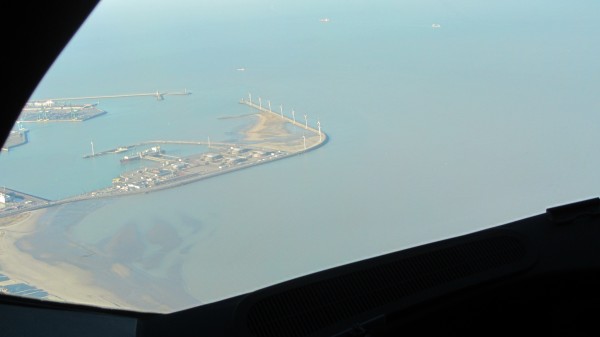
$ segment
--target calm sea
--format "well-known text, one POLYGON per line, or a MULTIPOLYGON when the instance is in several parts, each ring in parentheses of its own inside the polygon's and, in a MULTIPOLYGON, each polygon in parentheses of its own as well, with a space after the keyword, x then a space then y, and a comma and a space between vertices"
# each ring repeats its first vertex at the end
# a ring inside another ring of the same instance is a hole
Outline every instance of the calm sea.
MULTIPOLYGON (((54 200, 104 187, 123 170, 118 155, 84 159, 94 141, 96 151, 154 139, 237 141, 252 118, 218 119, 251 112, 237 101, 249 94, 271 100, 274 107, 282 103, 287 116, 294 108, 297 117, 306 114, 314 126, 318 119, 331 141, 324 147, 307 154, 153 194, 71 204, 49 212, 46 218, 60 236, 54 240, 70 240, 104 253, 104 261, 120 262, 152 279, 182 279, 186 290, 199 304, 217 300, 322 269, 541 213, 548 207, 599 195, 600 188, 600 63, 600 23, 595 15, 600 9, 598 1, 500 1, 496 2, 448 1, 307 1, 291 3, 265 0, 241 1, 191 1, 183 6, 163 1, 139 2, 103 1, 59 58, 34 94, 35 99, 164 91, 192 90, 191 96, 167 96, 163 102, 147 97, 100 100, 99 107, 109 113, 83 123, 28 124, 30 143, 0 155, 0 184, 54 200), (110 250, 106 243, 124 234, 125 228, 135 228, 137 245, 110 250), (155 240, 157 230, 174 238, 167 244, 155 240)), ((51 258, 75 263, 78 257, 70 252, 58 252, 51 258)), ((204 148, 168 147, 169 153, 186 154, 204 148)))

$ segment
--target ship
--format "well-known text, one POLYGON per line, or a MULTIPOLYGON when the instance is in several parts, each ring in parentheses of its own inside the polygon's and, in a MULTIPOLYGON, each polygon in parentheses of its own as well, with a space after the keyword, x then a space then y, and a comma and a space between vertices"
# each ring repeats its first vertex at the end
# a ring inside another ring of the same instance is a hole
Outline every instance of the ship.
POLYGON ((137 160, 141 159, 142 157, 141 153, 138 153, 138 154, 130 156, 125 156, 119 161, 122 163, 126 163, 130 161, 137 160))
POLYGON ((149 155, 154 156, 159 155, 165 152, 165 151, 160 148, 160 146, 156 146, 149 149, 147 149, 143 151, 142 152, 143 155, 149 155))
POLYGON ((161 146, 156 146, 149 149, 143 150, 143 151, 131 156, 125 156, 119 161, 122 163, 126 163, 130 161, 137 160, 141 159, 146 156, 155 157, 159 157, 162 153, 166 152, 159 147, 161 146))
POLYGON ((323 18, 319 20, 321 23, 327 23, 331 21, 329 18, 323 18))

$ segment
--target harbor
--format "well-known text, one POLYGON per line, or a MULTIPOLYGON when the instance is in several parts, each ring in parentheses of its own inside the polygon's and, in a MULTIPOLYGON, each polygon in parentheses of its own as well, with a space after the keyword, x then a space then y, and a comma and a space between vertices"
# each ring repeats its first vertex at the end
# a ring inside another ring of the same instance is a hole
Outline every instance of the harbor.
POLYGON ((24 212, 84 200, 122 196, 131 194, 146 193, 187 184, 212 177, 298 155, 315 149, 325 144, 328 138, 321 128, 319 120, 316 127, 310 126, 306 114, 303 123, 296 120, 294 110, 291 117, 284 115, 282 105, 278 113, 270 109, 270 100, 265 108, 260 97, 258 102, 253 102, 250 94, 248 99, 242 99, 239 103, 248 106, 253 112, 252 116, 258 119, 254 127, 246 131, 246 141, 242 143, 211 142, 209 138, 205 141, 167 140, 155 140, 120 146, 112 149, 96 152, 91 141, 91 154, 84 155, 83 159, 91 160, 99 156, 113 155, 123 166, 138 161, 144 165, 133 170, 126 170, 118 176, 113 178, 108 187, 58 200, 49 200, 10 190, 6 193, 7 197, 0 209, 0 218, 14 215, 24 212), (185 156, 176 156, 169 154, 161 148, 160 144, 200 145, 208 150, 185 156), (299 132, 291 133, 285 130, 287 125, 294 127, 299 132))
MULTIPOLYGON (((26 123, 83 122, 107 114, 107 111, 103 110, 98 107, 99 103, 99 99, 110 99, 140 97, 154 97, 159 101, 164 100, 165 96, 188 96, 192 93, 186 89, 182 91, 171 91, 163 92, 159 91, 148 93, 140 93, 77 97, 55 98, 28 101, 24 106, 16 123, 17 129, 11 131, 5 143, 0 150, 4 151, 8 151, 12 148, 26 144, 28 140, 27 134, 29 130, 23 128, 22 124, 26 123), (85 103, 73 104, 72 101, 90 101, 93 100, 98 100, 94 103, 85 103)), ((119 148, 97 154, 99 155, 127 149, 119 148)), ((96 156, 92 152, 92 156, 96 156)))

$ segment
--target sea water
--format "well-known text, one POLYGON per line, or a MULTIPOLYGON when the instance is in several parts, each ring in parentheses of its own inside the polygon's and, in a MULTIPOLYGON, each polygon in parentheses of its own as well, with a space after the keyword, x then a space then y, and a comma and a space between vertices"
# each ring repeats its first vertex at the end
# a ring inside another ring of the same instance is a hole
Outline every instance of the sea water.
MULTIPOLYGON (((173 310, 221 299, 337 265, 500 224, 543 212, 547 207, 596 196, 600 188, 600 104, 596 93, 600 91, 600 48, 596 42, 600 24, 592 14, 600 9, 596 1, 582 1, 564 8, 559 1, 446 2, 442 1, 312 1, 299 3, 261 0, 249 1, 188 2, 183 5, 168 3, 103 1, 60 56, 34 94, 33 99, 188 90, 191 96, 166 96, 162 102, 150 97, 101 99, 98 106, 109 113, 82 123, 28 124, 30 143, 0 155, 0 185, 54 200, 110 186, 111 179, 127 168, 118 163, 121 154, 84 159, 93 142, 97 151, 150 140, 240 141, 253 118, 221 119, 253 112, 237 102, 251 92, 254 102, 259 96, 290 116, 293 108, 299 121, 306 114, 311 125, 319 121, 331 140, 316 151, 179 187, 147 194, 68 204, 50 212, 45 216, 60 240, 70 240, 104 255, 102 262, 88 261, 90 271, 111 262, 120 262, 149 279, 170 280, 181 285, 192 300, 169 304, 173 310), (134 235, 134 244, 107 244, 119 238, 134 235), (167 233, 169 243, 153 239, 157 233, 167 233)), ((58 250, 51 259, 82 264, 76 253, 58 250)), ((171 146, 169 152, 185 155, 197 150, 188 146, 171 146)))

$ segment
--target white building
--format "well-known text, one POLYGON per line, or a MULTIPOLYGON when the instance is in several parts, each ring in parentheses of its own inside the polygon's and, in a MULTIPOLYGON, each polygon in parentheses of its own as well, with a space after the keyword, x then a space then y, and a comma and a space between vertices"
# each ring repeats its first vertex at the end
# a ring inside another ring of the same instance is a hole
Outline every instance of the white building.
POLYGON ((0 191, 0 203, 6 204, 4 203, 12 202, 14 199, 13 195, 8 193, 1 193, 0 191))

